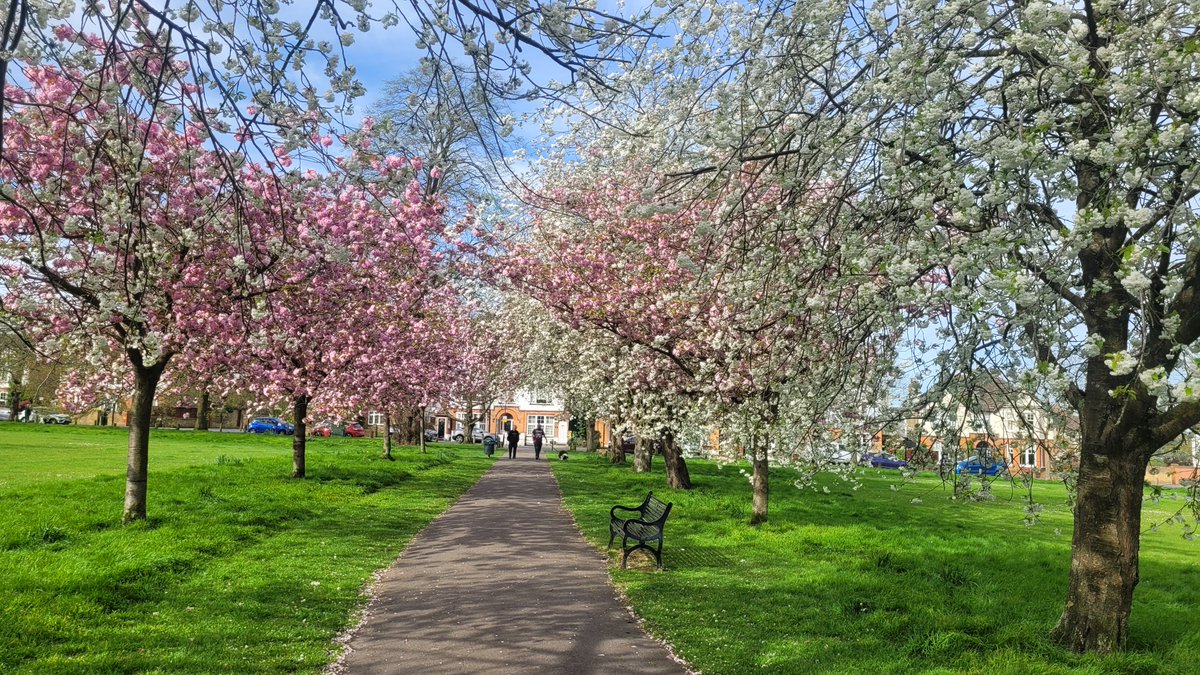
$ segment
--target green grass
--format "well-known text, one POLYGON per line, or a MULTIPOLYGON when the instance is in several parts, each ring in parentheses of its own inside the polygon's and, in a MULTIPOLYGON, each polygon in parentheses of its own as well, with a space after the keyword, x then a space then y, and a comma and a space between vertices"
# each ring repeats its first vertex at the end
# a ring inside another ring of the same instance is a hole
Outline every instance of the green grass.
MULTIPOLYGON (((123 427, 65 426, 0 422, 0 492, 19 485, 109 475, 124 475, 127 461, 128 433, 123 427)), ((150 467, 152 481, 156 471, 212 462, 221 455, 246 459, 264 457, 291 457, 291 437, 225 432, 200 433, 185 431, 154 429, 151 434, 150 467)), ((310 439, 310 447, 319 447, 330 442, 326 439, 310 439)), ((345 439, 344 441, 371 444, 370 439, 345 439)))
POLYGON ((124 456, 124 434, 105 429, 4 426, 0 431, 0 456, 6 480, 0 495, 0 672, 43 673, 316 672, 332 658, 332 638, 345 628, 363 602, 362 589, 374 570, 387 566, 416 532, 438 515, 490 466, 490 461, 464 450, 434 449, 424 455, 410 448, 398 448, 395 463, 378 458, 379 442, 362 439, 317 439, 309 444, 309 479, 290 480, 291 457, 288 439, 212 433, 155 432, 152 437, 148 522, 121 527, 124 456))
MULTIPOLYGON (((995 502, 954 502, 934 476, 901 485, 898 473, 868 470, 859 489, 828 475, 819 480, 815 490, 794 488, 784 470, 773 472, 769 523, 750 527, 750 485, 737 469, 699 460, 689 462, 694 491, 666 489, 660 461, 652 474, 636 474, 626 467, 611 467, 592 455, 574 455, 571 462, 553 462, 567 504, 588 538, 602 548, 608 541, 608 510, 613 504, 636 505, 649 489, 675 505, 666 527, 663 573, 653 573, 653 560, 636 553, 639 569, 614 569, 613 576, 653 634, 673 644, 679 654, 707 675, 730 673, 1195 673, 1200 663, 1200 544, 1185 542, 1179 529, 1168 527, 1142 537, 1141 582, 1136 593, 1129 650, 1106 658, 1077 656, 1055 646, 1045 638, 1063 608, 1069 559, 1071 517, 1061 485, 1036 483, 1035 496, 1045 507, 1040 525, 1024 526, 1021 490, 997 489, 995 502)), ((1172 502, 1147 507, 1146 520, 1165 518, 1172 502)))

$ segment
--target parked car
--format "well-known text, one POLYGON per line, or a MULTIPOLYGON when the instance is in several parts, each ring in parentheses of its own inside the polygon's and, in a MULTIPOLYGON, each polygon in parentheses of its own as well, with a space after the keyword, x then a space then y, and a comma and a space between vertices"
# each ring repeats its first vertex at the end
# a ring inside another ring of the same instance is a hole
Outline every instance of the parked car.
MULTIPOLYGON (((472 442, 477 443, 482 442, 484 434, 481 428, 477 427, 472 430, 472 442)), ((452 436, 452 440, 457 443, 463 443, 465 439, 464 434, 460 432, 452 436)))
POLYGON ((285 435, 294 433, 294 425, 286 422, 276 417, 259 417, 251 420, 246 429, 246 433, 253 433, 262 434, 269 433, 285 435))
POLYGON ((7 407, 0 407, 0 421, 11 421, 13 418, 12 410, 7 407))
POLYGON ((969 474, 976 475, 997 476, 1008 471, 1008 465, 1002 460, 989 459, 983 460, 976 456, 972 456, 957 463, 954 470, 955 474, 969 474))
POLYGON ((861 463, 866 463, 866 458, 863 452, 856 453, 841 446, 837 445, 831 450, 827 461, 832 464, 848 464, 861 463))
POLYGON ((629 454, 633 453, 636 451, 638 436, 632 432, 626 431, 621 437, 621 444, 622 452, 629 454))
MULTIPOLYGON (((357 423, 348 423, 343 426, 343 435, 350 437, 364 437, 366 432, 363 426, 357 423)), ((331 421, 325 421, 316 425, 312 431, 312 435, 317 436, 330 437, 335 426, 331 421)))
POLYGON ((424 432, 424 439, 426 443, 438 442, 439 438, 437 431, 433 429, 425 429, 424 432))
POLYGON ((865 453, 859 462, 863 465, 868 465, 872 467, 879 468, 899 469, 907 466, 907 462, 896 457, 888 453, 865 453))
POLYGON ((71 424, 72 420, 69 415, 61 413, 52 413, 50 414, 45 414, 41 415, 41 422, 47 424, 60 424, 64 425, 71 424))

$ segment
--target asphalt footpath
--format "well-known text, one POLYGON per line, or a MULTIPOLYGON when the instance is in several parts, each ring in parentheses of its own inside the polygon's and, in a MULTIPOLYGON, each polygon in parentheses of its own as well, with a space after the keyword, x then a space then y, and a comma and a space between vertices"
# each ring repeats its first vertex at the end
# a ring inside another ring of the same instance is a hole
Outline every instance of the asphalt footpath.
POLYGON ((329 671, 357 675, 393 673, 688 673, 687 668, 674 660, 665 647, 649 637, 618 598, 607 574, 607 560, 583 539, 561 501, 561 495, 545 456, 539 461, 520 456, 514 460, 502 458, 448 510, 423 530, 379 580, 361 625, 349 636, 347 653, 329 671))

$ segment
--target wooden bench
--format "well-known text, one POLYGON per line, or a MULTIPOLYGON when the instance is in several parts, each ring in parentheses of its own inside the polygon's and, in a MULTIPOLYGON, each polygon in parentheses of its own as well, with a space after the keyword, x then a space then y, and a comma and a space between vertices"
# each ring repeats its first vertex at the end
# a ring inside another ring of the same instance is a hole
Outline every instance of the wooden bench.
POLYGON ((644 549, 654 554, 659 569, 663 568, 661 555, 663 539, 663 526, 668 517, 673 503, 663 503, 649 492, 643 502, 637 507, 614 506, 610 511, 610 540, 607 547, 611 547, 616 536, 621 534, 623 551, 622 568, 626 567, 629 554, 637 549, 644 549), (637 515, 623 518, 617 515, 618 510, 637 515), (656 542, 656 548, 650 545, 656 542), (632 547, 630 541, 636 542, 632 547))

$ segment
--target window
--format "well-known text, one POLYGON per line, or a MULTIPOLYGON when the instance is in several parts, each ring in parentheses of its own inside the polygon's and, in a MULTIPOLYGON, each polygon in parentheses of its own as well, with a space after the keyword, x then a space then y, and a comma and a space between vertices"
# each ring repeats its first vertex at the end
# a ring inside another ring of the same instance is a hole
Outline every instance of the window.
POLYGON ((1021 450, 1020 462, 1022 466, 1029 467, 1037 467, 1037 450, 1036 446, 1029 446, 1021 450))
POLYGON ((368 425, 373 426, 380 426, 384 424, 384 413, 380 412, 370 412, 367 417, 368 425))
POLYGON ((533 394, 533 403, 539 405, 552 404, 552 399, 550 394, 542 391, 535 391, 533 394))
POLYGON ((555 434, 554 430, 555 418, 543 415, 530 415, 527 420, 528 426, 526 433, 531 433, 537 426, 541 426, 548 437, 553 437, 555 434))
POLYGON ((7 404, 9 399, 9 395, 7 391, 2 391, 0 394, 0 404, 7 404))

